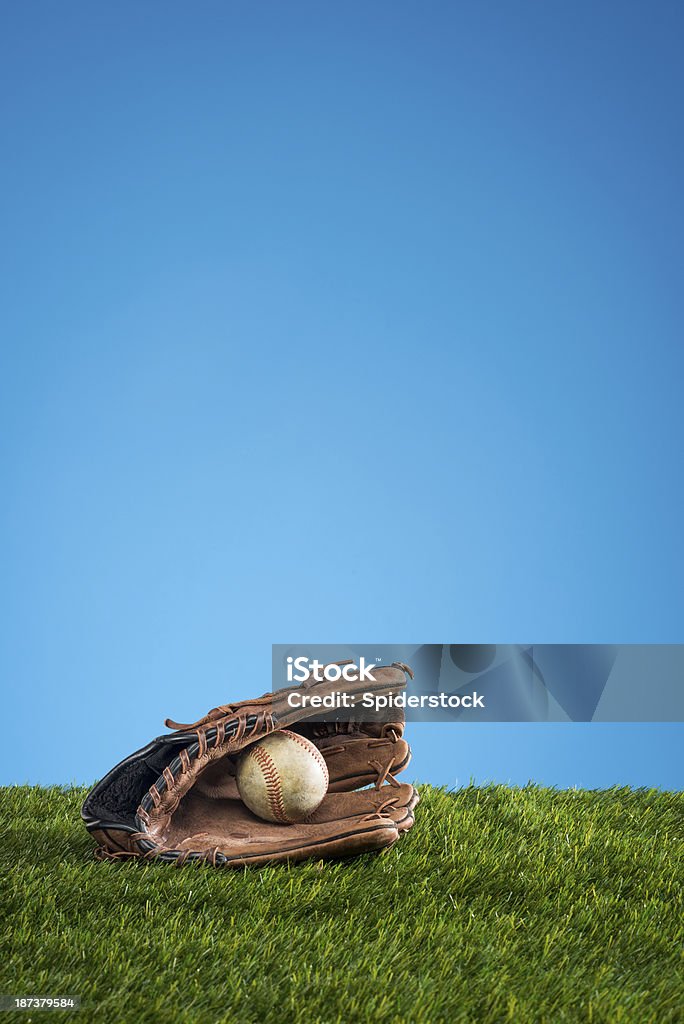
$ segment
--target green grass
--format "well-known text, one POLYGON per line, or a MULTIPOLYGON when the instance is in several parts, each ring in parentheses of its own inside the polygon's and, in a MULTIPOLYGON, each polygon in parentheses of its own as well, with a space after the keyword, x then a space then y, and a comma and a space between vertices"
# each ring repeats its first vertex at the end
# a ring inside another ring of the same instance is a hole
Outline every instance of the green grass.
POLYGON ((649 791, 556 791, 537 788, 473 787, 452 793, 423 786, 415 829, 389 852, 344 863, 318 863, 234 871, 135 863, 97 863, 77 813, 85 791, 19 787, 0 790, 2 930, 0 994, 80 995, 81 1014, 43 1013, 33 1018, 141 1022, 360 1022, 607 1022, 682 1022, 683 861, 684 794, 649 791))

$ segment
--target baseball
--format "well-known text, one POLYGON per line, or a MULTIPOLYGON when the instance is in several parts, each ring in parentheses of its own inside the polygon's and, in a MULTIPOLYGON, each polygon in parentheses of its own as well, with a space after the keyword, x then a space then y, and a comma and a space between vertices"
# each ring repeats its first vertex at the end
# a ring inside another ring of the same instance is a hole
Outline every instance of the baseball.
POLYGON ((303 821, 320 805, 327 791, 329 778, 326 763, 318 748, 306 738, 288 730, 283 730, 271 734, 245 750, 238 761, 236 773, 237 787, 242 800, 253 813, 264 820, 280 823, 294 823, 303 821))

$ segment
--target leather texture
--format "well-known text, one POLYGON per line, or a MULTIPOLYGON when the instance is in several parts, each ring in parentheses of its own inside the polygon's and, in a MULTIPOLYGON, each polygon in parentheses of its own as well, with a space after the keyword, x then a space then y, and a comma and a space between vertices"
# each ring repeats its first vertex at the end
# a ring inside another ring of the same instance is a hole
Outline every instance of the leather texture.
MULTIPOLYGON (((287 697, 294 691, 323 696, 340 690, 340 684, 308 679, 302 684, 233 705, 220 706, 189 726, 166 720, 176 732, 158 738, 120 763, 90 791, 81 811, 84 823, 99 844, 96 854, 101 859, 146 858, 183 864, 191 860, 236 867, 306 859, 340 858, 391 847, 413 824, 418 795, 413 785, 398 782, 396 777, 410 762, 410 749, 403 737, 404 720, 394 709, 391 722, 376 712, 367 721, 347 710, 345 721, 330 714, 328 720, 306 718, 321 712, 291 707, 287 697), (283 727, 299 733, 318 746, 329 771, 329 789, 321 805, 303 823, 283 824, 260 821, 240 800, 235 779, 237 759, 246 746, 283 727)), ((344 690, 360 703, 363 693, 390 694, 402 691, 411 668, 399 663, 373 669, 374 683, 344 683, 344 690)))

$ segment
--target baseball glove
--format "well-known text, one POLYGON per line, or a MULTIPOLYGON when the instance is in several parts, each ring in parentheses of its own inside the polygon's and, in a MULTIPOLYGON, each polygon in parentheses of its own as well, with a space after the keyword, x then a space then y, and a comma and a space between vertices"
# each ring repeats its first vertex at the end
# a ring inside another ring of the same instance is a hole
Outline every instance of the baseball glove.
POLYGON ((278 861, 345 857, 391 846, 412 824, 418 794, 412 785, 398 783, 394 777, 410 763, 410 748, 403 738, 404 718, 395 708, 389 721, 374 710, 367 721, 352 710, 366 691, 384 695, 401 692, 412 673, 408 666, 399 663, 373 669, 374 682, 345 682, 344 690, 354 703, 345 720, 321 720, 321 711, 291 706, 287 698, 293 691, 322 696, 339 692, 339 683, 307 679, 304 683, 237 704, 218 706, 194 724, 183 725, 167 719, 166 726, 176 731, 157 738, 118 764, 89 793, 81 810, 85 826, 100 844, 95 855, 101 859, 146 858, 172 862, 203 861, 218 866, 260 865, 278 861), (255 817, 239 799, 235 779, 236 756, 247 746, 284 727, 312 740, 323 756, 329 772, 329 791, 316 811, 300 824, 272 824, 255 817))

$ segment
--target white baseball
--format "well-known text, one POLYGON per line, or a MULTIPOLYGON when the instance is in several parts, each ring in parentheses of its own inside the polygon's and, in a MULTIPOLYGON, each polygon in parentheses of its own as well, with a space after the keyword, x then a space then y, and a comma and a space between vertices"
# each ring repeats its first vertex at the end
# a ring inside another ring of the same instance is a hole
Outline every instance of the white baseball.
POLYGON ((327 792, 329 777, 326 763, 317 747, 306 738, 288 730, 283 730, 271 734, 246 749, 239 759, 236 771, 237 788, 243 801, 253 813, 264 820, 281 823, 301 822, 319 806, 327 792))

